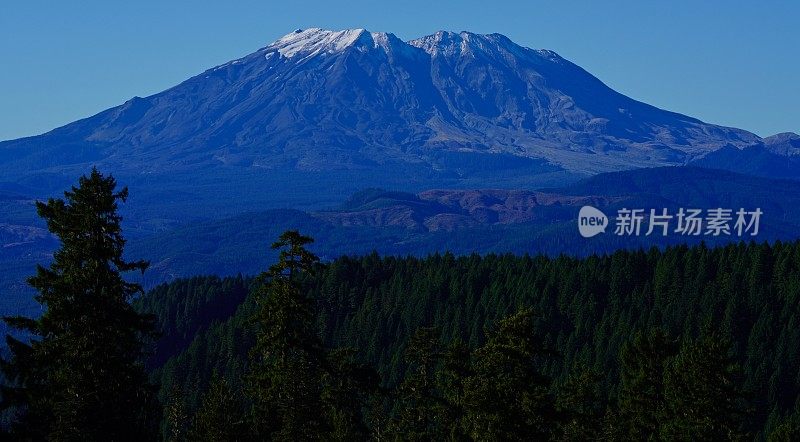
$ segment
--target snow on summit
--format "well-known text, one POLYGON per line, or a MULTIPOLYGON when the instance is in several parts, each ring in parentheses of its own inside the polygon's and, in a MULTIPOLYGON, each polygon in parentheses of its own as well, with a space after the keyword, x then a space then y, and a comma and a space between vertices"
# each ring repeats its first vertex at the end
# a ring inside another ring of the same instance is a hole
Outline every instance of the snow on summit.
MULTIPOLYGON (((267 47, 269 49, 276 49, 279 54, 287 58, 301 57, 306 58, 321 54, 329 54, 339 52, 351 47, 363 49, 372 47, 384 49, 387 53, 399 51, 408 54, 421 51, 433 56, 440 54, 448 56, 470 54, 476 52, 497 52, 499 48, 518 53, 528 50, 515 44, 506 37, 499 34, 478 34, 467 32, 438 31, 434 34, 404 42, 391 33, 379 32, 370 32, 361 28, 336 31, 317 28, 299 29, 282 37, 267 47)), ((538 54, 552 59, 555 54, 548 51, 534 50, 538 54)))
POLYGON ((303 59, 322 54, 330 54, 342 51, 351 47, 356 47, 362 50, 369 48, 381 48, 388 53, 400 50, 406 52, 413 49, 406 43, 397 38, 394 34, 383 32, 370 32, 361 28, 336 31, 315 28, 305 29, 299 29, 282 37, 266 48, 276 50, 282 56, 288 58, 302 57, 303 59))
POLYGON ((354 44, 366 31, 363 29, 351 29, 339 31, 332 31, 315 28, 303 30, 298 30, 283 37, 278 40, 269 47, 277 49, 280 54, 288 58, 291 58, 298 55, 313 56, 321 53, 340 51, 354 44))

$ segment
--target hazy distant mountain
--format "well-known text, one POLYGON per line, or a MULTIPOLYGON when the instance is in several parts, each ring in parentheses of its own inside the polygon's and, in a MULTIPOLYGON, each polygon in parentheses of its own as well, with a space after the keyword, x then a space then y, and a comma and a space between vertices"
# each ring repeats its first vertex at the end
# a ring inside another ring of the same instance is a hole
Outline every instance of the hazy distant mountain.
POLYGON ((705 167, 724 169, 741 173, 766 177, 797 179, 800 175, 800 135, 792 133, 782 133, 768 137, 753 145, 740 149, 732 145, 728 145, 692 161, 693 165, 705 167))
MULTIPOLYGON (((0 143, 0 180, 40 188, 60 188, 93 163, 124 177, 141 192, 176 189, 194 194, 224 191, 221 197, 231 198, 248 186, 296 185, 285 174, 288 170, 302 175, 307 188, 282 203, 293 205, 326 203, 370 185, 416 191, 433 187, 537 187, 595 173, 643 167, 684 164, 726 145, 741 148, 761 142, 758 136, 742 130, 717 126, 641 103, 613 91, 589 73, 551 51, 523 48, 502 35, 441 32, 405 43, 390 33, 376 33, 358 29, 341 31, 297 30, 261 50, 207 71, 165 91, 146 98, 134 98, 117 107, 38 136, 0 143), (348 186, 331 189, 331 183, 341 183, 344 175, 348 186)), ((269 202, 264 195, 256 198, 261 206, 269 202)))

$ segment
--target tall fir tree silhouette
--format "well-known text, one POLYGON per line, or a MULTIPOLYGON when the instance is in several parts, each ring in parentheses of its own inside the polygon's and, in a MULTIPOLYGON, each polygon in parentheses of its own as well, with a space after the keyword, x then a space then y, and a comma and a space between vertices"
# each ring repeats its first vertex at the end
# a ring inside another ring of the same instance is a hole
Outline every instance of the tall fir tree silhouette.
POLYGON ((249 393, 253 402, 252 419, 254 435, 261 438, 268 437, 285 440, 307 440, 319 438, 326 430, 322 398, 322 380, 324 372, 325 354, 317 327, 314 302, 303 293, 298 280, 304 274, 311 273, 318 258, 304 247, 314 240, 295 231, 286 231, 271 247, 280 251, 278 262, 262 275, 264 283, 255 294, 258 305, 258 310, 254 319, 258 328, 255 345, 250 353, 249 393))
POLYGON ((126 261, 123 257, 124 244, 118 205, 128 197, 127 187, 117 191, 115 179, 93 169, 89 175, 81 177, 77 186, 64 193, 64 198, 37 203, 38 214, 47 222, 48 229, 62 242, 49 267, 38 266, 36 274, 27 281, 38 293, 35 298, 43 307, 44 314, 37 319, 22 317, 6 317, 3 321, 32 339, 6 337, 11 356, 0 364, 7 383, 3 388, 3 407, 15 410, 16 418, 11 430, 15 437, 26 439, 83 440, 144 440, 154 437, 158 406, 142 364, 144 340, 153 334, 153 318, 138 313, 130 304, 131 297, 142 291, 140 285, 124 281, 122 274, 131 271, 144 271, 148 264, 143 261, 126 261))

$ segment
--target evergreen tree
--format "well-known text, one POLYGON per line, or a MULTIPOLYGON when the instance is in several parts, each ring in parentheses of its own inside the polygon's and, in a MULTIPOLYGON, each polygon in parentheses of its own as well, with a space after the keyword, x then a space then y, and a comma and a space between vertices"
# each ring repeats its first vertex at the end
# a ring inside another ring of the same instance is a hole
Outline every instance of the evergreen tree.
POLYGON ((164 424, 166 427, 164 430, 165 439, 171 442, 181 442, 186 440, 189 421, 189 417, 187 413, 184 394, 181 388, 176 385, 172 389, 167 401, 165 408, 164 424))
POLYGON ((201 406, 195 415, 189 433, 189 440, 199 442, 212 442, 235 441, 241 440, 245 437, 243 416, 244 412, 240 398, 229 386, 225 379, 215 375, 211 383, 208 391, 203 398, 201 406))
POLYGON ((601 393, 600 382, 602 378, 600 374, 588 368, 582 367, 567 378, 566 382, 560 387, 556 401, 557 409, 565 418, 559 439, 566 441, 576 441, 597 440, 602 432, 603 421, 605 406, 601 393))
MULTIPOLYGON (((731 245, 723 247, 670 247, 663 250, 625 251, 583 259, 498 255, 450 257, 433 255, 425 258, 368 256, 339 258, 310 278, 301 273, 297 280, 311 299, 326 300, 324 315, 317 322, 326 346, 342 345, 358 349, 352 360, 376 365, 386 376, 385 387, 398 387, 413 370, 403 358, 413 331, 432 324, 441 328, 442 342, 462 340, 475 350, 487 344, 486 326, 517 306, 533 306, 544 315, 537 327, 543 342, 562 356, 557 360, 544 360, 537 368, 564 386, 568 373, 580 374, 575 368, 585 364, 605 376, 600 385, 603 402, 611 403, 600 439, 659 439, 670 414, 665 388, 665 369, 675 357, 677 344, 662 333, 643 333, 637 343, 636 330, 661 327, 690 340, 709 326, 732 340, 737 361, 742 364, 746 390, 754 392, 753 411, 742 418, 759 439, 774 432, 793 408, 800 390, 800 316, 797 309, 800 290, 800 242, 780 245, 731 245), (753 260, 762 262, 762 270, 751 274, 747 270, 753 260)), ((255 327, 247 320, 257 311, 255 299, 229 298, 220 284, 199 280, 195 283, 180 282, 152 293, 156 299, 171 291, 162 304, 154 298, 150 304, 167 325, 174 317, 178 326, 164 327, 172 335, 165 343, 166 366, 154 373, 164 385, 162 397, 172 384, 183 385, 190 413, 197 405, 194 385, 206 385, 215 369, 225 372, 226 379, 236 380, 247 367, 247 353, 255 339, 255 327), (196 311, 216 313, 195 321, 196 311)), ((475 355, 463 348, 450 362, 449 349, 439 360, 432 394, 446 411, 433 420, 440 432, 460 427, 470 431, 466 416, 475 414, 475 395, 464 387, 478 376, 475 355)), ((371 437, 384 440, 392 436, 388 422, 396 421, 400 394, 373 397, 365 412, 371 437)), ((343 408, 357 400, 330 401, 325 389, 338 390, 336 379, 330 354, 322 379, 324 423, 334 427, 330 404, 343 408)), ((568 419, 573 413, 559 396, 559 409, 568 419)), ((342 416, 358 417, 349 411, 342 416)))
POLYGON ((667 411, 664 393, 664 372, 667 365, 677 352, 677 344, 659 329, 655 329, 647 333, 639 332, 632 342, 623 347, 621 354, 621 384, 619 398, 619 422, 615 425, 621 436, 637 440, 647 440, 658 436, 662 419, 667 411))
POLYGON ((405 378, 398 389, 398 411, 394 431, 398 439, 413 441, 442 440, 443 434, 439 419, 441 412, 442 401, 438 394, 435 382, 436 370, 441 358, 441 352, 439 340, 440 330, 435 328, 419 328, 411 338, 405 352, 405 358, 408 365, 405 378))
POLYGON ((800 412, 795 412, 782 420, 770 434, 767 438, 768 442, 792 442, 800 440, 800 412))
POLYGON ((303 293, 299 280, 302 275, 311 273, 318 258, 304 248, 313 240, 294 231, 287 231, 272 245, 273 249, 280 250, 279 261, 262 276, 264 283, 255 294, 259 306, 255 318, 258 328, 255 345, 251 351, 251 366, 249 376, 249 392, 253 401, 252 419, 254 431, 259 438, 271 437, 284 440, 306 440, 319 439, 326 430, 326 424, 321 396, 325 355, 316 324, 314 302, 303 293))
POLYGON ((329 439, 340 441, 363 440, 368 439, 369 429, 363 415, 365 408, 372 404, 379 387, 379 377, 373 368, 355 361, 354 351, 350 349, 338 349, 330 352, 327 357, 327 367, 323 376, 323 383, 322 400, 330 431, 329 439))
POLYGON ((473 374, 470 349, 460 341, 454 341, 445 349, 442 359, 441 367, 437 371, 437 385, 441 395, 442 405, 439 415, 439 419, 443 434, 451 441, 469 440, 464 430, 465 411, 464 402, 464 381, 473 374))
POLYGON ((746 416, 745 397, 740 386, 740 369, 731 356, 729 342, 713 336, 704 336, 682 348, 680 352, 666 370, 665 381, 666 415, 663 420, 661 435, 665 440, 683 440, 687 441, 700 440, 716 441, 721 440, 747 440, 747 436, 741 429, 746 416))
POLYGON ((497 329, 490 337, 485 345, 473 352, 473 374, 464 381, 465 424, 468 435, 475 440, 547 440, 558 423, 553 399, 549 392, 551 380, 537 369, 537 359, 553 355, 535 336, 533 310, 526 308, 511 316, 500 321, 497 329))
POLYGON ((43 307, 44 313, 39 319, 17 317, 4 319, 7 324, 32 336, 30 343, 7 336, 11 357, 2 362, 2 371, 9 382, 3 389, 3 408, 14 407, 19 414, 13 430, 19 438, 67 440, 148 440, 154 436, 158 408, 141 362, 143 354, 143 340, 152 335, 153 319, 135 312, 130 303, 131 298, 142 290, 139 285, 127 282, 120 275, 126 271, 145 271, 148 263, 141 261, 130 262, 123 259, 124 241, 121 230, 118 203, 127 200, 127 188, 117 191, 114 177, 105 177, 94 168, 89 176, 80 177, 78 186, 64 193, 64 199, 51 199, 46 203, 37 203, 38 214, 47 222, 48 229, 62 242, 49 268, 38 266, 36 275, 27 281, 38 292, 35 298, 43 307))

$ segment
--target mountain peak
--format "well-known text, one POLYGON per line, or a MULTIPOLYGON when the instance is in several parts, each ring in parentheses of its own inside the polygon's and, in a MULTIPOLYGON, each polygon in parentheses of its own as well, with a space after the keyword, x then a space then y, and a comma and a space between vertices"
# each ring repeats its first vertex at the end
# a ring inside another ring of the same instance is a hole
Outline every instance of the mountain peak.
POLYGON ((413 170, 416 176, 460 176, 471 167, 489 161, 501 170, 511 166, 547 175, 555 168, 578 174, 685 163, 708 152, 730 144, 738 148, 756 144, 762 139, 745 131, 709 125, 685 116, 667 112, 618 94, 587 72, 550 52, 525 48, 501 35, 443 31, 406 43, 391 34, 370 32, 364 29, 328 30, 314 28, 294 31, 252 54, 204 72, 172 88, 144 99, 137 99, 53 131, 40 138, 0 143, 0 181, 7 181, 36 165, 43 171, 55 166, 93 163, 130 171, 183 169, 220 164, 253 168, 295 168, 299 170, 369 170, 370 176, 395 175, 401 170, 413 170))
POLYGON ((362 28, 340 30, 336 31, 318 28, 299 29, 282 37, 267 47, 267 49, 276 49, 283 57, 292 58, 299 56, 308 57, 320 54, 340 52, 350 47, 382 47, 386 49, 399 40, 393 34, 380 32, 370 32, 362 28))
POLYGON ((308 29, 299 29, 282 37, 268 47, 276 50, 283 56, 290 58, 300 55, 313 55, 324 52, 333 52, 340 51, 354 44, 362 35, 366 31, 363 29, 350 29, 339 31, 334 31, 317 28, 312 28, 308 29))
POLYGON ((559 58, 554 52, 545 50, 534 50, 520 46, 507 37, 499 33, 481 34, 465 31, 456 32, 440 30, 433 34, 406 42, 401 41, 394 34, 382 32, 371 32, 361 28, 340 30, 336 31, 318 28, 299 29, 280 38, 265 48, 269 50, 275 50, 286 58, 302 57, 303 59, 317 55, 338 53, 354 46, 361 49, 380 48, 387 52, 400 50, 404 52, 423 51, 432 56, 452 56, 473 55, 480 53, 521 55, 525 53, 538 55, 550 59, 559 58))
POLYGON ((433 34, 409 41, 409 44, 423 50, 433 56, 441 54, 450 56, 468 52, 472 49, 483 47, 487 36, 464 31, 458 32, 440 30, 433 34))
POLYGON ((548 50, 537 50, 524 47, 519 45, 504 35, 499 33, 481 34, 465 31, 456 32, 448 31, 439 31, 430 35, 409 41, 408 44, 423 50, 432 56, 442 55, 447 56, 459 56, 480 53, 490 53, 494 54, 507 53, 518 55, 534 53, 542 57, 553 60, 559 58, 556 53, 548 50))

